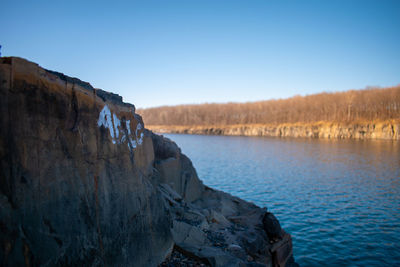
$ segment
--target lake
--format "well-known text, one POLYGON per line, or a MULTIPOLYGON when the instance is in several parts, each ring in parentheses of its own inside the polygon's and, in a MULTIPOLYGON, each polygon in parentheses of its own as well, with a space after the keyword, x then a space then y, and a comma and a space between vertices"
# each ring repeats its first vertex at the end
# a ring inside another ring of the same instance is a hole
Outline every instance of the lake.
POLYGON ((400 266, 400 142, 368 140, 345 140, 245 137, 188 135, 166 134, 165 136, 175 141, 181 148, 183 153, 190 157, 200 177, 206 185, 232 194, 252 202, 273 212, 280 221, 284 229, 292 235, 295 259, 302 266, 400 266))

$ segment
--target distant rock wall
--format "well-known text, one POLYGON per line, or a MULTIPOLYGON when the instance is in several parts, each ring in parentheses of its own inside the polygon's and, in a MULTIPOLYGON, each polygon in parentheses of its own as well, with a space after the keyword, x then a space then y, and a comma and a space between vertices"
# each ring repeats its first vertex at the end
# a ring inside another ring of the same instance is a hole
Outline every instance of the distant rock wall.
POLYGON ((204 186, 191 163, 174 142, 146 130, 140 116, 136 114, 134 106, 123 102, 120 96, 93 88, 90 84, 57 72, 48 71, 35 64, 19 58, 0 58, 0 266, 156 266, 160 264, 171 264, 175 250, 181 255, 209 266, 297 266, 293 259, 291 236, 282 229, 274 216, 265 209, 227 194, 204 186))
POLYGON ((366 123, 342 124, 332 123, 297 124, 263 125, 242 125, 220 126, 169 126, 151 125, 146 127, 156 132, 163 133, 201 134, 210 135, 255 136, 282 137, 322 138, 353 139, 375 139, 400 140, 400 122, 394 122, 366 123))

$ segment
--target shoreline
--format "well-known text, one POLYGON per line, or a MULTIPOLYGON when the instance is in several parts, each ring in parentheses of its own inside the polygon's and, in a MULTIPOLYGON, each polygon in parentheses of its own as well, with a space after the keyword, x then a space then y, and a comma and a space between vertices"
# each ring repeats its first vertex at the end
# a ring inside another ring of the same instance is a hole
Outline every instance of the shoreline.
POLYGON ((245 136, 283 137, 319 138, 330 139, 370 139, 393 140, 400 140, 400 121, 394 120, 393 121, 373 122, 335 123, 335 122, 299 123, 275 124, 277 125, 267 124, 264 125, 260 124, 226 125, 193 126, 163 125, 146 125, 146 128, 158 133, 192 134, 205 135, 245 136))

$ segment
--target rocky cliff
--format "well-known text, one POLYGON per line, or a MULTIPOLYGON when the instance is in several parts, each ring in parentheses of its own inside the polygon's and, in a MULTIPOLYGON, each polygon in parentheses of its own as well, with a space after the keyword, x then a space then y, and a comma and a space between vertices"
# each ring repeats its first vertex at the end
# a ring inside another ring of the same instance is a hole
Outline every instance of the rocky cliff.
POLYGON ((0 58, 0 266, 187 266, 194 265, 223 266, 285 266, 296 265, 293 260, 291 238, 280 226, 274 215, 253 204, 203 185, 190 161, 172 141, 145 129, 141 117, 136 114, 134 105, 123 103, 121 97, 93 87, 88 83, 45 69, 22 58, 0 58))
POLYGON ((383 122, 368 122, 350 123, 346 124, 342 123, 325 122, 305 124, 304 123, 268 125, 239 125, 217 126, 175 126, 153 125, 147 126, 153 131, 161 133, 199 134, 206 135, 250 136, 285 137, 320 138, 355 139, 373 139, 400 140, 400 121, 394 120, 383 122))

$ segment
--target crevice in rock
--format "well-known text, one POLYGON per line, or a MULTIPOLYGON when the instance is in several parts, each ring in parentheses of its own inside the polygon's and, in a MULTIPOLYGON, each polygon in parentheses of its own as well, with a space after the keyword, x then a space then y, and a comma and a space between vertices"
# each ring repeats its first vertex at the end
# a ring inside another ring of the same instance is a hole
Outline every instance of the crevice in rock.
POLYGON ((50 221, 45 218, 43 218, 43 223, 48 227, 49 231, 49 232, 60 248, 61 246, 62 248, 63 243, 56 235, 55 237, 56 233, 55 230, 51 224, 50 221))
POLYGON ((77 130, 77 127, 79 119, 79 112, 78 101, 76 96, 75 87, 75 83, 73 83, 72 88, 72 92, 71 103, 72 111, 73 123, 71 128, 69 129, 73 132, 77 130))

